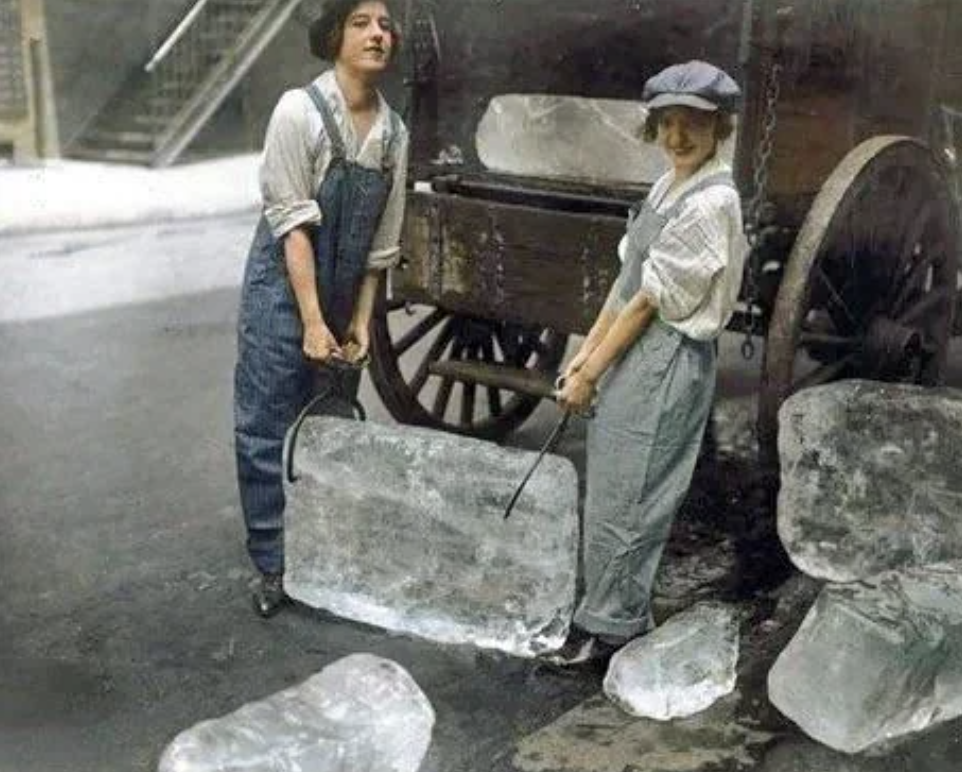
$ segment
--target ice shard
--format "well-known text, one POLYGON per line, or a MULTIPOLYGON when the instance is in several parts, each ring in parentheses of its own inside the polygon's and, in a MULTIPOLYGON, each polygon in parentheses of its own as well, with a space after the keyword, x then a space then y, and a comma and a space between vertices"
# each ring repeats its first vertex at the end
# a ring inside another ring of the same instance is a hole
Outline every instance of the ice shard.
POLYGON ((614 702, 633 715, 664 720, 691 716, 704 710, 734 689, 738 654, 738 623, 733 609, 716 603, 701 603, 673 617, 652 632, 630 642, 616 653, 610 662, 603 686, 605 694, 614 702))
POLYGON ((204 721, 176 736, 163 753, 157 772, 222 772, 235 769, 250 772, 356 772, 375 769, 379 772, 417 772, 430 744, 435 715, 431 705, 411 676, 397 663, 368 654, 355 654, 337 661, 300 684, 244 706, 221 718, 204 721))

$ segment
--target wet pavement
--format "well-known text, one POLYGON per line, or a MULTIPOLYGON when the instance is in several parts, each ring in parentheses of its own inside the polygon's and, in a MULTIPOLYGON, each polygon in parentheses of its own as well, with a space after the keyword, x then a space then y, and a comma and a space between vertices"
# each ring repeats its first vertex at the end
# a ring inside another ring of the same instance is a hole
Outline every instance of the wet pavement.
MULTIPOLYGON (((298 607, 266 622, 251 613, 247 588, 249 573, 234 482, 231 430, 231 377, 239 268, 251 218, 230 221, 3 241, 0 260, 9 279, 2 306, 28 308, 72 293, 77 303, 59 300, 51 313, 9 313, 0 326, 0 589, 0 772, 94 772, 154 769, 162 748, 179 730, 291 685, 348 653, 367 651, 393 659, 409 670, 431 701, 439 718, 425 772, 483 772, 487 770, 684 770, 761 769, 770 772, 946 772, 962 768, 962 729, 952 724, 881 759, 846 759, 803 740, 764 703, 764 667, 798 620, 799 608, 774 623, 777 597, 767 594, 785 568, 756 516, 767 505, 750 465, 732 455, 704 465, 667 559, 680 579, 662 590, 658 613, 677 611, 699 594, 742 603, 748 635, 739 693, 718 708, 741 728, 733 735, 712 725, 677 742, 670 726, 618 717, 597 696, 601 673, 560 674, 523 660, 401 637, 298 607), (157 261, 150 271, 178 262, 177 290, 111 293, 111 287, 129 282, 140 261, 157 261), (694 582, 684 563, 703 567, 709 554, 731 567, 694 582), (189 257, 220 259, 214 278, 194 279, 189 257), (59 254, 62 268, 41 271, 16 284, 43 254, 59 254), (730 755, 699 751, 698 744, 722 742, 734 749, 730 755), (682 757, 649 753, 681 742, 682 757)), ((546 404, 511 442, 534 448, 547 433, 555 412, 546 404)), ((725 396, 752 393, 753 375, 735 368, 721 378, 725 396)), ((583 469, 583 428, 575 426, 558 449, 583 469)), ((390 421, 367 383, 362 395, 373 420, 390 421)))

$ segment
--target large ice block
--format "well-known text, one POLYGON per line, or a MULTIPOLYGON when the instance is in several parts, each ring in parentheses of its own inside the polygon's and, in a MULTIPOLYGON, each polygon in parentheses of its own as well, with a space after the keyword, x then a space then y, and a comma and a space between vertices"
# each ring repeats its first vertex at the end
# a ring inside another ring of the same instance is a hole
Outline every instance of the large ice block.
POLYGON ((632 715, 664 720, 691 716, 704 710, 734 689, 738 654, 738 623, 733 609, 716 603, 701 603, 673 617, 652 632, 630 642, 616 653, 610 663, 603 685, 605 695, 632 715))
POLYGON ((839 751, 854 753, 962 714, 962 562, 888 572, 860 583, 827 586, 768 675, 768 689, 771 702, 811 737, 839 751))
MULTIPOLYGON (((668 162, 663 152, 654 144, 645 141, 641 135, 648 111, 640 101, 620 100, 549 94, 501 94, 492 98, 478 124, 476 147, 479 159, 491 171, 514 175, 574 180, 590 182, 639 185, 652 183, 668 169, 668 162)), ((731 162, 735 142, 727 141, 721 144, 720 156, 731 162)))
POLYGON ((397 663, 368 654, 353 654, 334 663, 302 683, 245 706, 228 715, 200 723, 176 736, 164 751, 157 772, 224 772, 232 769, 247 772, 349 772, 417 772, 430 744, 435 715, 430 703, 410 675, 397 663))
POLYGON ((959 473, 959 449, 962 445, 962 391, 850 380, 804 390, 790 397, 781 408, 779 442, 782 476, 778 505, 778 533, 793 562, 808 575, 834 582, 848 582, 896 568, 962 558, 962 477, 959 473))
POLYGON ((328 417, 308 418, 301 431, 294 460, 299 480, 287 486, 287 590, 293 598, 341 616, 446 643, 467 643, 527 656, 562 645, 574 603, 577 556, 577 474, 571 461, 548 454, 529 482, 509 520, 503 520, 504 508, 536 454, 424 428, 380 425, 328 417))

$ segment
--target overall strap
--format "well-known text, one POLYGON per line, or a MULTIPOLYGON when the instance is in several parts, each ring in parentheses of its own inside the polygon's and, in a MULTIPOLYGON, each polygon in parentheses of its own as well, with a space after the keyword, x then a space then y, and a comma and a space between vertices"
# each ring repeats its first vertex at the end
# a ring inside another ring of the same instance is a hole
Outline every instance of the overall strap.
MULTIPOLYGON (((645 233, 645 238, 639 248, 627 259, 623 268, 628 278, 627 282, 623 287, 623 299, 627 302, 641 284, 642 264, 647 257, 647 252, 651 245, 660 235, 670 220, 677 216, 689 197, 709 188, 720 185, 736 188, 731 174, 725 170, 711 175, 702 180, 686 191, 681 196, 664 214, 659 214, 649 202, 650 209, 655 213, 655 217, 649 221, 649 228, 645 233)), ((629 239, 633 238, 632 233, 629 229, 629 239)))
POLYGON ((720 185, 735 188, 734 180, 730 172, 726 171, 722 171, 711 175, 702 180, 681 195, 671 206, 665 213, 665 217, 669 220, 675 218, 680 212, 688 198, 709 188, 720 185))
POLYGON ((333 157, 339 159, 347 158, 344 142, 330 106, 315 83, 312 83, 305 89, 321 115, 326 132, 331 143, 333 157))

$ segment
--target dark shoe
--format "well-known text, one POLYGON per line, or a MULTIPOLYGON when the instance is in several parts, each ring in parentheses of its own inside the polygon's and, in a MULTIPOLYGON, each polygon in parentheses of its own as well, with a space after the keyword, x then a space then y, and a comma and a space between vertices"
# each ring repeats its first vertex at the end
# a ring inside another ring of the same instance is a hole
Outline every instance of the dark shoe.
POLYGON ((289 600, 283 588, 283 574, 261 574, 253 590, 253 605, 256 613, 262 617, 267 618, 274 616, 289 600))
POLYGON ((570 668, 591 665, 604 665, 621 646, 609 643, 580 628, 573 627, 562 647, 553 653, 545 655, 542 659, 546 662, 557 667, 570 668))

